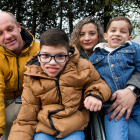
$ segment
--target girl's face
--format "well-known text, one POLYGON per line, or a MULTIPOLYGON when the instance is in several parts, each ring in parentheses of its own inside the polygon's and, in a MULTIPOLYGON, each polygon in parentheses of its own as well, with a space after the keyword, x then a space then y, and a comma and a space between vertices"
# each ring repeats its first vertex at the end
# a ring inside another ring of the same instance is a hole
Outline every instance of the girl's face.
POLYGON ((80 32, 79 39, 80 46, 84 49, 89 56, 91 56, 93 52, 93 48, 97 45, 98 41, 98 33, 96 28, 94 24, 93 23, 89 23, 84 25, 83 26, 80 32))

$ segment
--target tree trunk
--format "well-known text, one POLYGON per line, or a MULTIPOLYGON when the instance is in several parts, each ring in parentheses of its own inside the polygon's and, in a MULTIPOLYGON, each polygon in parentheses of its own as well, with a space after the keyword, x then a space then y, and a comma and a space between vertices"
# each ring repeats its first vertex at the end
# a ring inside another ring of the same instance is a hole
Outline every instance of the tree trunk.
POLYGON ((106 11, 110 11, 110 6, 108 5, 109 6, 105 6, 104 9, 104 32, 106 32, 106 28, 109 21, 110 21, 111 17, 110 15, 105 16, 107 15, 105 15, 106 11))
POLYGON ((63 16, 62 9, 63 3, 62 5, 62 0, 60 2, 60 29, 62 29, 62 20, 63 16))
POLYGON ((35 13, 34 11, 33 16, 32 29, 31 34, 32 32, 33 36, 35 36, 36 30, 36 11, 35 13))
POLYGON ((12 11, 10 11, 14 14, 12 15, 15 15, 16 3, 18 3, 18 0, 12 0, 12 11))
POLYGON ((37 0, 34 0, 33 9, 33 14, 32 27, 32 31, 31 32, 34 37, 35 37, 36 29, 36 19, 37 11, 35 9, 36 6, 35 1, 37 0))
POLYGON ((69 22, 69 34, 71 34, 73 30, 73 16, 74 18, 73 13, 71 7, 71 3, 72 5, 71 0, 68 0, 70 7, 68 10, 68 14, 69 22))
POLYGON ((16 18, 19 23, 21 22, 20 19, 20 15, 21 3, 22 0, 17 0, 17 7, 16 18))

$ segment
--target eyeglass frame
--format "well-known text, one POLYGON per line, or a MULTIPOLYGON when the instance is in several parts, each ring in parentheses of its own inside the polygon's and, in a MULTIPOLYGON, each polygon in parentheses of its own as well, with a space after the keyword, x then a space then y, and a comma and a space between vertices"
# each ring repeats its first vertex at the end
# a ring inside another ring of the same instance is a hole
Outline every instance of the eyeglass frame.
POLYGON ((40 52, 38 52, 37 56, 39 56, 40 61, 43 63, 49 63, 52 59, 53 57, 56 63, 64 63, 66 61, 66 57, 70 56, 69 55, 69 53, 67 54, 59 54, 54 55, 46 54, 40 54, 40 52), (42 55, 49 55, 51 57, 49 62, 42 62, 40 56, 42 55), (58 55, 63 56, 61 55, 65 56, 65 61, 63 62, 57 62, 55 58, 56 55, 58 55))

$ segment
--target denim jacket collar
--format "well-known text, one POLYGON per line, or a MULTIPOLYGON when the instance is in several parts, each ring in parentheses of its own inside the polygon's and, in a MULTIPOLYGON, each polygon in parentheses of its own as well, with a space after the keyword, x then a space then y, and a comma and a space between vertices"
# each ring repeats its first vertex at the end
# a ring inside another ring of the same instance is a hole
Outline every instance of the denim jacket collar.
MULTIPOLYGON (((94 52, 96 49, 105 49, 105 46, 109 44, 107 43, 100 43, 96 45, 93 49, 94 52)), ((128 45, 132 45, 131 41, 126 41, 124 45, 121 45, 115 49, 115 50, 121 46, 124 46, 128 44, 128 45)))

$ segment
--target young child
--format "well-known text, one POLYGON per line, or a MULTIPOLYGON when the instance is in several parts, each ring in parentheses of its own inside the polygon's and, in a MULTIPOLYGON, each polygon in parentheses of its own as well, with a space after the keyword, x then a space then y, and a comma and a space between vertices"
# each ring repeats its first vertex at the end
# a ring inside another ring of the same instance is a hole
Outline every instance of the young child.
MULTIPOLYGON (((133 30, 131 23, 129 19, 123 16, 118 16, 113 19, 109 22, 107 27, 107 31, 104 35, 105 39, 109 42, 107 43, 100 43, 96 45, 94 49, 94 53, 92 55, 89 60, 90 60, 97 70, 101 76, 106 82, 110 88, 111 90, 111 94, 119 90, 124 89, 127 82, 131 76, 134 70, 136 70, 140 73, 140 47, 138 44, 130 42, 132 38, 131 36, 132 28, 133 30)), ((105 118, 104 120, 105 124, 105 128, 107 140, 128 140, 128 122, 127 118, 125 121, 126 114, 126 112, 120 120, 118 120, 114 118, 113 121, 109 114, 113 114, 107 112, 108 108, 106 108, 105 111, 105 118)), ((140 103, 136 102, 132 109, 131 116, 140 126, 140 103)), ((139 97, 140 93, 136 92, 134 92, 134 96, 135 96, 139 97)), ((119 115, 120 115, 126 111, 123 107, 119 115)))
POLYGON ((83 130, 87 127, 89 120, 89 113, 87 109, 91 111, 97 111, 101 109, 102 103, 108 100, 111 94, 110 90, 106 83, 101 79, 98 73, 92 65, 91 62, 85 59, 79 58, 79 54, 77 49, 69 45, 69 40, 67 35, 62 31, 58 29, 49 29, 41 35, 40 44, 40 51, 37 56, 34 56, 31 60, 27 62, 26 66, 27 70, 24 74, 24 89, 22 95, 22 106, 17 118, 14 123, 11 130, 8 140, 27 140, 58 140, 70 140, 74 139, 80 140, 84 140, 85 136, 83 130))

